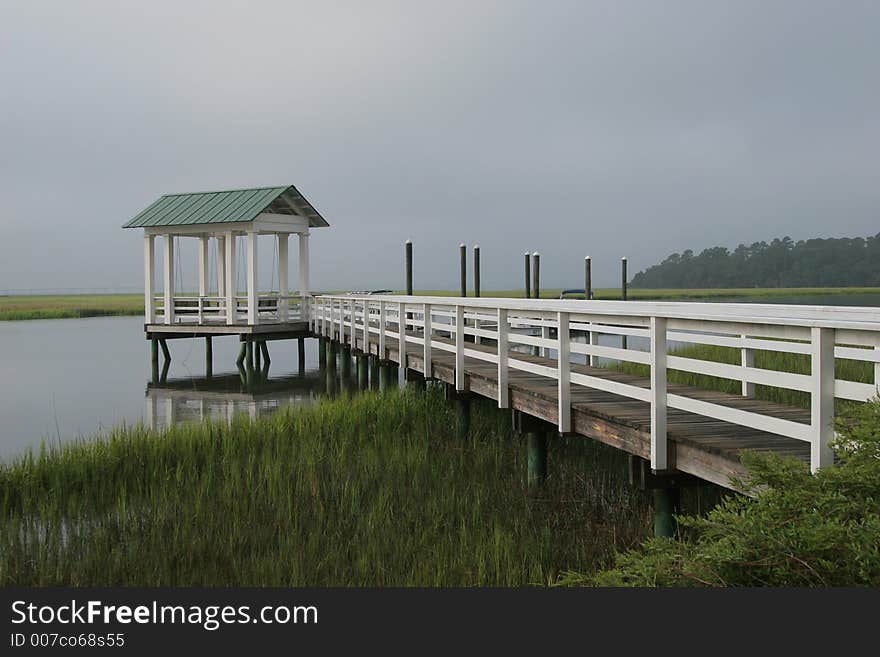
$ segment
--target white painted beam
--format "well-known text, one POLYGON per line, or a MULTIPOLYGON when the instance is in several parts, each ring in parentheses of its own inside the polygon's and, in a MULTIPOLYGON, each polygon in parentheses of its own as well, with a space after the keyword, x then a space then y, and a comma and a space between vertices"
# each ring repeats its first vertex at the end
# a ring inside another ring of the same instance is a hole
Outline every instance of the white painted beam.
POLYGON ((209 237, 205 235, 199 237, 198 252, 199 291, 199 296, 202 297, 208 296, 209 260, 209 237))
POLYGON ((651 434, 650 457, 651 468, 655 470, 666 470, 668 466, 667 437, 667 339, 666 331, 667 327, 666 318, 656 317, 651 317, 650 326, 650 333, 651 365, 650 369, 651 399, 650 409, 651 421, 651 434))
POLYGON ((217 236, 217 255, 216 259, 217 267, 217 285, 218 297, 225 297, 226 282, 225 265, 225 244, 226 240, 225 236, 217 236))
POLYGON ((145 323, 149 324, 154 323, 155 317, 154 284, 155 286, 155 237, 151 235, 144 235, 144 272, 145 278, 144 291, 145 323))
POLYGON ((833 453, 830 444, 834 437, 834 400, 835 364, 834 355, 835 333, 834 329, 813 327, 811 331, 812 335, 811 368, 811 431, 812 435, 811 446, 811 470, 814 472, 820 468, 833 464, 833 453))
POLYGON ((164 324, 174 324, 174 236, 169 234, 164 236, 163 242, 164 248, 164 324))
POLYGON ((246 237, 247 282, 248 315, 248 325, 255 325, 259 323, 258 299, 257 277, 258 271, 258 236, 256 232, 249 232, 246 237))
POLYGON ((225 272, 226 276, 225 291, 225 304, 226 308, 227 324, 231 325, 236 322, 236 269, 235 265, 236 257, 236 239, 234 234, 230 230, 225 237, 225 272))
POLYGON ((289 296, 289 285, 288 281, 289 271, 289 236, 286 232, 277 234, 278 246, 278 255, 279 259, 278 264, 279 294, 283 298, 279 300, 278 309, 278 313, 280 321, 287 321, 289 317, 289 301, 285 297, 289 296))

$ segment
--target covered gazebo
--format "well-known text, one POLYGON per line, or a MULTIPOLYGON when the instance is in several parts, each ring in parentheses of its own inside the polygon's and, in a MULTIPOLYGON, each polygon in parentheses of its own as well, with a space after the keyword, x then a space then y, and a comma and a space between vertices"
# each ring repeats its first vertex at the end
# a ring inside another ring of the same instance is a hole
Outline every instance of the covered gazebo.
POLYGON ((145 314, 148 334, 150 325, 177 326, 249 326, 307 321, 309 285, 309 229, 330 226, 321 215, 295 187, 289 186, 164 195, 125 224, 122 228, 144 228, 145 314), (178 294, 175 288, 175 249, 177 241, 183 238, 198 239, 197 257, 198 293, 178 294), (277 264, 278 290, 261 293, 258 289, 258 235, 273 235, 277 240, 277 264), (298 289, 291 295, 288 282, 290 234, 298 236, 298 289), (244 236, 246 294, 240 295, 237 289, 236 240, 244 236), (163 237, 163 289, 160 297, 155 294, 155 238, 163 237), (216 294, 210 294, 209 266, 212 249, 216 251, 216 294))

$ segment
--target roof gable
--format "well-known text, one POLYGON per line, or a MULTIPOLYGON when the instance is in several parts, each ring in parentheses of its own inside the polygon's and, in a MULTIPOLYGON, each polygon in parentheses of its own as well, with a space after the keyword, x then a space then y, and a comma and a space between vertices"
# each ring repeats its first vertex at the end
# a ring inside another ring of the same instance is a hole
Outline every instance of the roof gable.
POLYGON ((123 228, 210 224, 253 221, 261 212, 301 216, 307 219, 310 227, 328 227, 328 223, 293 185, 280 187, 268 187, 222 191, 163 195, 125 224, 123 228))

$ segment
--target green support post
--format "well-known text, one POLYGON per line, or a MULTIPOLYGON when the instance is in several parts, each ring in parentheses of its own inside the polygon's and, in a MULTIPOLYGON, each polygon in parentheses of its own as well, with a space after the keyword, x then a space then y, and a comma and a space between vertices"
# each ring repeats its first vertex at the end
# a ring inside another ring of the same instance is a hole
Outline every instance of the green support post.
POLYGON ((547 465, 547 442, 546 433, 537 431, 531 431, 526 433, 527 451, 527 483, 529 488, 533 488, 541 486, 546 479, 547 465))
POLYGON ((205 336, 206 370, 206 378, 211 378, 213 371, 213 359, 212 336, 205 336))
POLYGON ((323 370, 326 366, 327 350, 327 341, 326 337, 318 337, 318 355, 319 369, 323 370))
POLYGON ((159 346, 157 338, 151 338, 151 366, 152 382, 157 385, 159 378, 159 346))
POLYGON ((342 380, 347 380, 351 375, 351 348, 347 345, 343 345, 340 354, 340 367, 341 373, 340 373, 342 380))
POLYGON ((379 357, 371 354, 369 357, 370 374, 369 375, 371 389, 377 391, 380 389, 380 376, 379 357))
POLYGON ((298 364, 299 371, 303 371, 305 368, 306 355, 305 354, 305 338, 297 338, 298 364))
POLYGON ((674 516, 679 512, 680 492, 680 488, 671 486, 669 487, 653 489, 654 513, 654 536, 658 538, 666 537, 671 538, 675 536, 677 528, 677 524, 674 516))
POLYGON ((362 391, 367 390, 369 383, 368 358, 366 354, 357 354, 356 360, 357 362, 357 368, 358 388, 362 391))
POLYGON ((240 368, 242 368, 246 358, 246 350, 247 342, 242 341, 240 345, 240 349, 236 361, 236 365, 240 368))
POLYGON ((466 393, 456 392, 454 396, 456 405, 456 438, 461 441, 467 440, 470 434, 471 416, 471 401, 470 396, 466 393))

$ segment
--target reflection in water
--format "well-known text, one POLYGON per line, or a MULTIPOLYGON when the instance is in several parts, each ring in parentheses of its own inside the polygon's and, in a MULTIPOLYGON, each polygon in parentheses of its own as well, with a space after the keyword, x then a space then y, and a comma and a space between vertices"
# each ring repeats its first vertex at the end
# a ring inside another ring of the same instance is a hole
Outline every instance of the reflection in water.
POLYGON ((357 359, 357 369, 352 368, 349 355, 341 353, 337 356, 339 363, 323 363, 319 369, 306 370, 303 364, 295 374, 270 375, 271 361, 264 358, 260 369, 251 369, 240 363, 238 373, 214 376, 169 378, 167 362, 160 374, 147 384, 144 419, 147 426, 159 430, 185 422, 218 421, 231 421, 236 414, 243 413, 254 419, 268 415, 283 407, 309 404, 324 396, 332 397, 341 394, 351 394, 359 390, 380 389, 380 372, 377 359, 375 365, 369 366, 367 359, 357 359))

